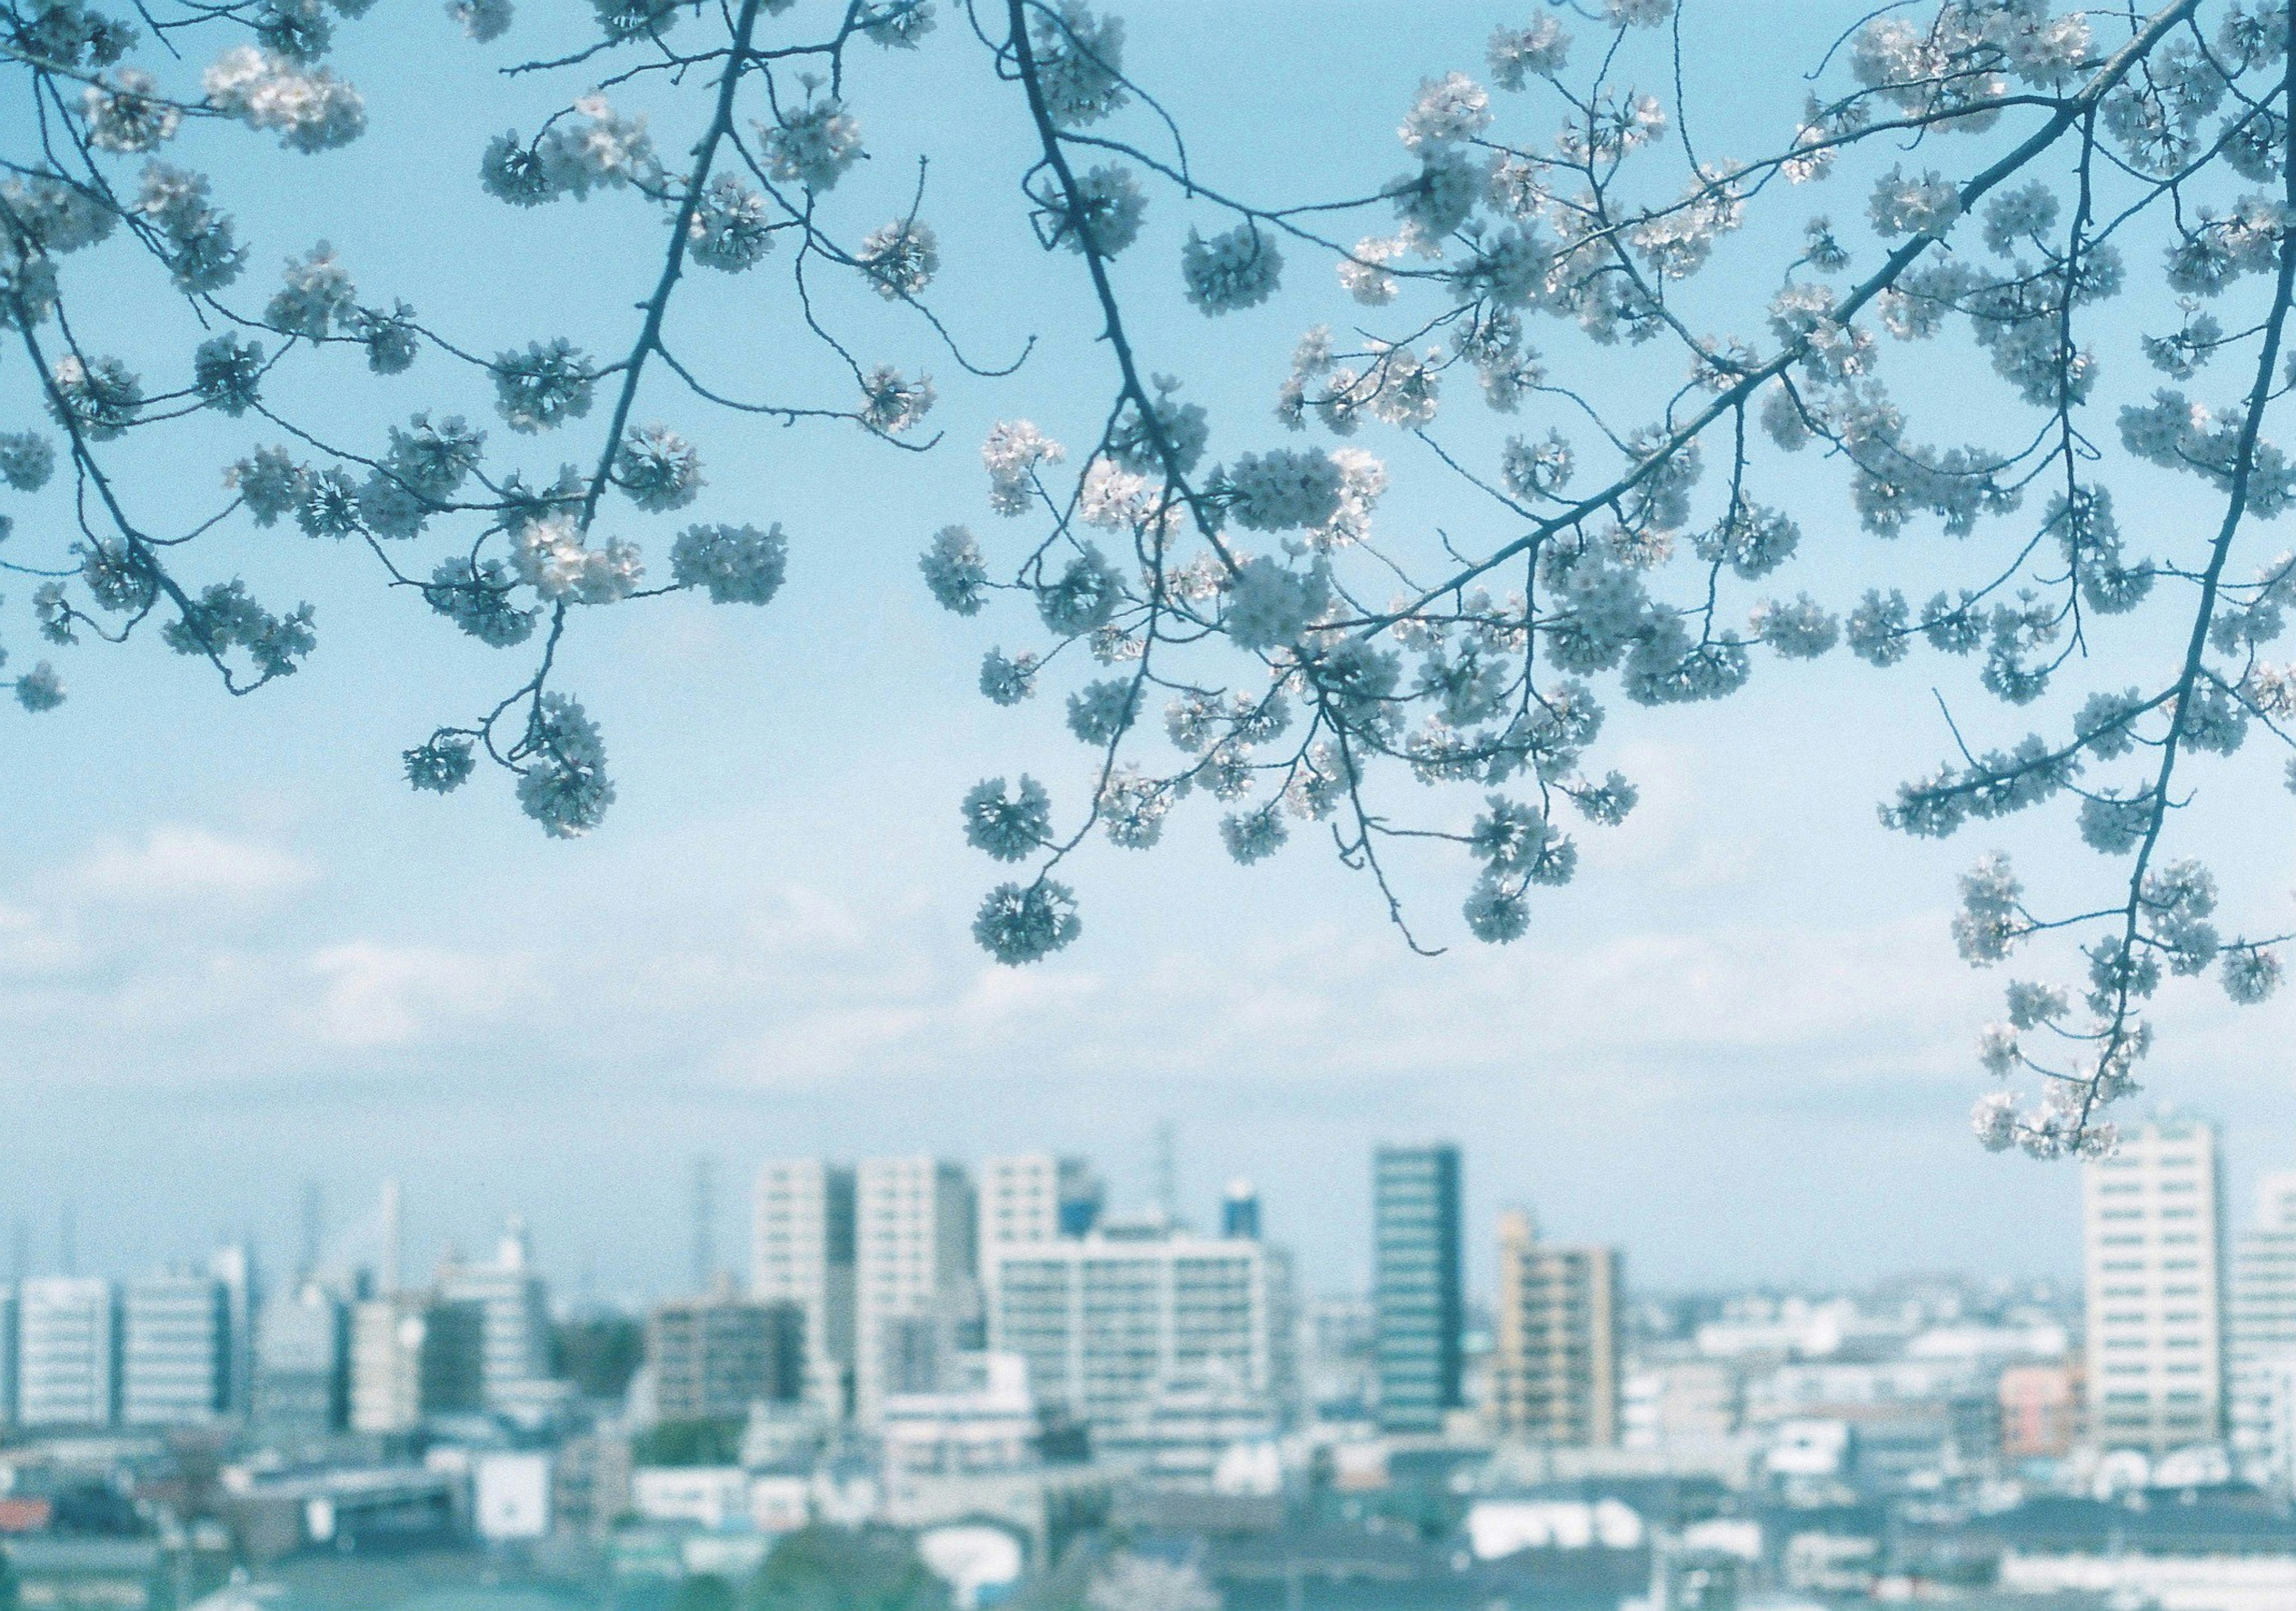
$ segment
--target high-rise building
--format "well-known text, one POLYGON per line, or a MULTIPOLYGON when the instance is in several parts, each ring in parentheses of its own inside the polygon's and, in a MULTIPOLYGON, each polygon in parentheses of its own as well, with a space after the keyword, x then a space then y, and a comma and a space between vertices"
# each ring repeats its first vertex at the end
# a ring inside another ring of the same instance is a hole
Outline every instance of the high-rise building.
POLYGON ((422 1359, 427 1302, 415 1295, 392 1294, 356 1303, 351 1313, 349 1425, 353 1431, 372 1435, 402 1435, 414 1431, 422 1419, 422 1359))
POLYGON ((1620 1319, 1622 1304, 1622 1259, 1617 1248, 1542 1244, 1529 1214, 1512 1211, 1501 1216, 1492 1411, 1499 1429, 1549 1446, 1609 1447, 1619 1443, 1621 1387, 1620 1319))
MULTIPOLYGON (((472 1414, 505 1402, 502 1382, 496 1374, 496 1316, 489 1301, 480 1298, 439 1299, 429 1306, 424 1315, 419 1370, 421 1404, 424 1415, 472 1414)), ((513 1390, 540 1378, 522 1376, 512 1379, 513 1390)))
POLYGON ((745 1416, 754 1403, 789 1404, 800 1400, 805 1386, 802 1311, 794 1301, 757 1302, 722 1293, 707 1298, 676 1301, 657 1306, 648 1325, 647 1357, 652 1366, 658 1414, 665 1420, 731 1419, 745 1416))
POLYGON ((14 1286, 0 1287, 0 1428, 12 1428, 18 1423, 18 1329, 19 1295, 14 1286))
POLYGON ((2183 1117, 2162 1117, 2125 1136, 2119 1152, 2084 1165, 2084 1226, 2086 1247, 2086 1374, 2092 1440, 2103 1449, 2133 1449, 2155 1454, 2220 1441, 2225 1434, 2222 1318, 2221 1189, 2217 1133, 2211 1124, 2183 1117))
POLYGON ((116 1420, 119 1382, 119 1295, 109 1281, 92 1278, 53 1277, 27 1280, 20 1285, 18 1320, 18 1412, 20 1424, 28 1427, 109 1427, 116 1420))
POLYGON ((401 1294, 357 1303, 351 1314, 350 1426, 357 1433, 399 1435, 414 1431, 425 1416, 473 1412, 488 1408, 488 1311, 484 1300, 443 1300, 428 1295, 401 1294))
POLYGON ((1022 1357, 1040 1406, 1098 1427, 1111 1427, 1136 1414, 1161 1392, 1210 1385, 1250 1394, 1275 1410, 1287 1409, 1293 1395, 1292 1318, 1289 1264, 1280 1252, 1256 1239, 1201 1238, 1165 1227, 1112 1224, 1087 1237, 990 1246, 983 1251, 990 1348, 1022 1357))
POLYGON ((272 1446, 292 1449, 320 1443, 348 1426, 350 1373, 349 1319, 347 1305, 321 1282, 308 1280, 291 1294, 275 1296, 262 1307, 258 1331, 251 1418, 256 1433, 272 1446))
POLYGON ((865 1423, 873 1421, 892 1370, 899 1370, 898 1386, 905 1391, 930 1390, 914 1369, 921 1332, 931 1332, 933 1353, 952 1352, 978 1344, 979 1290, 975 1280, 976 1201, 972 1182, 961 1165, 927 1157, 865 1160, 856 1174, 856 1411, 865 1423))
POLYGON ((808 1398, 824 1411, 840 1418, 852 1411, 856 1358, 856 1181, 855 1171, 809 1159, 767 1163, 759 1170, 754 1196, 750 1296, 758 1302, 794 1302, 801 1313, 808 1398))
POLYGON ((991 1158, 982 1166, 980 1198, 980 1232, 982 1244, 1041 1241, 1062 1236, 1082 1236, 1097 1222, 1103 1201, 1102 1183, 1085 1160, 1046 1154, 1032 1154, 991 1158))
POLYGON ((1461 1160, 1456 1145, 1435 1145, 1378 1148, 1374 1166, 1374 1279, 1380 1423, 1390 1432, 1439 1432, 1448 1412, 1463 1406, 1464 1304, 1462 1258, 1461 1160))
POLYGON ((237 1419, 248 1416, 252 1400, 255 1328, 254 1316, 259 1299, 251 1248, 246 1243, 233 1243, 218 1247, 209 1261, 208 1272, 223 1288, 226 1336, 223 1410, 237 1419))
POLYGON ((1221 1229, 1223 1236, 1233 1239, 1257 1239, 1260 1233, 1261 1216, 1259 1198, 1255 1189, 1249 1181, 1240 1179, 1231 1182, 1223 1198, 1221 1229))
POLYGON ((2234 1237, 2232 1248, 2226 1335, 2230 1439, 2234 1463, 2246 1480, 2278 1483, 2287 1462, 2273 1430, 2288 1417, 2276 1401, 2296 1361, 2296 1173, 2275 1173, 2259 1181, 2254 1224, 2234 1237))
POLYGON ((122 1324, 120 1419, 127 1426, 143 1427, 191 1425, 214 1419, 229 1406, 234 1350, 228 1296, 223 1282, 205 1274, 173 1273, 136 1280, 125 1286, 121 1305, 122 1324))
POLYGON ((549 1380, 549 1319, 545 1285, 532 1265, 531 1251, 524 1222, 513 1217, 506 1227, 493 1263, 481 1264, 451 1260, 439 1272, 437 1295, 446 1304, 475 1304, 482 1314, 483 1398, 488 1408, 516 1406, 544 1388, 549 1380))
POLYGON ((1105 1186, 1098 1173, 1084 1160, 1062 1159, 1058 1178, 1058 1231, 1064 1237, 1084 1237, 1097 1226, 1104 1211, 1105 1186))

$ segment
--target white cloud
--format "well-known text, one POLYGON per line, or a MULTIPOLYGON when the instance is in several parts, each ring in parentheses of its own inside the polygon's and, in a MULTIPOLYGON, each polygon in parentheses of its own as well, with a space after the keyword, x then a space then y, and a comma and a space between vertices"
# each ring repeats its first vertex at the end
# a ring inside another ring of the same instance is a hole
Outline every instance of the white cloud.
POLYGON ((242 901, 307 885, 316 872, 305 860, 282 848, 255 840, 232 838, 191 825, 165 824, 151 829, 140 843, 114 841, 102 846, 78 864, 75 881, 82 890, 102 897, 126 902, 163 902, 201 898, 242 901))
POLYGON ((362 940, 324 948, 309 958, 308 971, 324 982, 316 1007, 316 1032, 326 1041, 350 1049, 400 1044, 448 1031, 463 1031, 505 1019, 513 1007, 532 995, 530 971, 521 959, 421 946, 396 946, 362 940))
POLYGON ((1617 828, 1574 831, 1581 850, 1582 877, 1626 880, 1677 892, 1693 892, 1744 885, 1757 873, 1765 848, 1748 835, 1751 823, 1717 823, 1708 798, 1711 791, 1695 755, 1683 746, 1641 740, 1624 744, 1605 765, 1616 765, 1636 785, 1640 798, 1624 823, 1617 828))
POLYGON ((85 956, 83 946, 36 911, 0 904, 0 974, 51 974, 67 969, 79 963, 85 956))
MULTIPOLYGON (((1775 1055, 1777 1083, 1805 1079, 1821 1064, 1844 1078, 1974 1075, 1966 1044, 1998 984, 1955 959, 1939 914, 1889 924, 1825 930, 1727 922, 1675 931, 1626 931, 1583 946, 1461 947, 1437 960, 1414 957, 1386 932, 1321 926, 1268 940, 1159 953, 1112 969, 1103 958, 1009 969, 981 965, 955 936, 872 945, 814 964, 710 969, 708 992, 676 991, 674 1002, 626 994, 601 1036, 682 1034, 719 1049, 710 1061, 732 1076, 827 1083, 901 1075, 963 1080, 990 1067, 1281 1086, 1534 1067, 1548 1079, 1591 1071, 1655 1084, 1775 1055)), ((684 966, 657 960, 641 973, 676 976, 684 966)))

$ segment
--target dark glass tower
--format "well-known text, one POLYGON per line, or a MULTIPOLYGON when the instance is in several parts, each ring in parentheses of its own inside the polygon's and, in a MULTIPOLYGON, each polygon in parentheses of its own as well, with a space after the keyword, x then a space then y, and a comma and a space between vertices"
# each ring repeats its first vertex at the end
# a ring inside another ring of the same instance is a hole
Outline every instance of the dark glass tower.
POLYGON ((1461 1162, 1456 1145, 1378 1148, 1374 1157, 1374 1301, 1381 1425, 1390 1432, 1438 1433, 1447 1412, 1461 1407, 1464 1321, 1462 1257, 1461 1162))

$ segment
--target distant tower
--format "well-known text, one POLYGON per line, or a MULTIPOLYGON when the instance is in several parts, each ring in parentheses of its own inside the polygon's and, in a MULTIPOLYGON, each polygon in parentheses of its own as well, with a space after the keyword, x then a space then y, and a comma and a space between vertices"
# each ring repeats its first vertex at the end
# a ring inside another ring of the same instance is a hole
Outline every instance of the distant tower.
POLYGON ((298 1274, 299 1280, 309 1280, 316 1275, 323 1255, 324 1232, 324 1190, 321 1182, 315 1179, 303 1182, 301 1198, 301 1250, 298 1274))
POLYGON ((403 1231, 403 1207, 401 1186, 396 1179, 384 1181, 381 1188, 380 1274, 381 1292, 387 1296, 400 1291, 402 1281, 403 1231))
POLYGON ((698 1156, 693 1159, 693 1290, 702 1295, 709 1291, 716 1277, 717 1261, 714 1246, 714 1161, 707 1156, 698 1156))
POLYGON ((75 1207, 70 1199, 66 1199, 59 1208, 59 1255, 61 1273, 68 1277, 77 1275, 77 1233, 75 1207))
POLYGON ((1240 1178, 1230 1182, 1223 1201, 1221 1226, 1223 1237, 1258 1240, 1261 1233, 1260 1203, 1256 1190, 1249 1180, 1240 1178))
POLYGON ((1157 1204, 1168 1223, 1177 1223, 1178 1217, 1178 1195, 1177 1179, 1176 1130, 1172 1122, 1167 1118, 1158 1124, 1155 1142, 1155 1162, 1157 1204))

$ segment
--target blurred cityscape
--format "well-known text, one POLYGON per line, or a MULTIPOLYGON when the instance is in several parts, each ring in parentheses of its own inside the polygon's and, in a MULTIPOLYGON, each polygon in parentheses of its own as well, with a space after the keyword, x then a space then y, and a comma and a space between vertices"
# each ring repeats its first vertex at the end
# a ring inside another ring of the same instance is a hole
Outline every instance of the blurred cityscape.
POLYGON ((1365 1165, 1374 1227, 1360 1293, 1308 1296, 1250 1184, 1236 1182, 1201 1221, 1171 1200, 1119 1212, 1086 1161, 1051 1156, 767 1162, 754 1176, 749 1268, 737 1278, 713 1252, 710 1173, 697 1169, 693 1290, 641 1313, 557 1300, 519 1223, 488 1256, 402 1270, 398 1189, 382 1184, 357 1268, 326 1258, 313 1197, 299 1268, 268 1270, 235 1245, 198 1268, 114 1277, 19 1271, 0 1294, 0 1607, 312 1611, 980 1607, 1749 1611, 1911 1601, 2063 1611, 2290 1611, 2296 1593, 2296 1173, 2271 1175, 2235 1228, 2213 1127, 2169 1116, 2084 1170, 2085 1271, 2063 1284, 1909 1276, 1860 1291, 1636 1292, 1620 1247, 1550 1242, 1527 1211, 1467 1224, 1458 1146, 1384 1146, 1365 1165), (1475 1238, 1496 1253, 1494 1290, 1471 1292, 1464 1255, 1475 1238))

